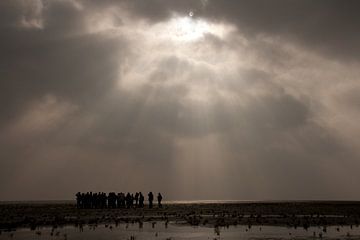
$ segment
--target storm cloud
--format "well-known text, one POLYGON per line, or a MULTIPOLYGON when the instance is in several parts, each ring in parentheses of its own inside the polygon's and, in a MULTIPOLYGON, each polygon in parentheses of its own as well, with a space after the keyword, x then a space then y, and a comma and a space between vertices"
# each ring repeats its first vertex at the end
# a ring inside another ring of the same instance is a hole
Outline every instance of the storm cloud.
POLYGON ((360 195, 355 189, 360 178, 356 171, 359 167, 360 128, 357 123, 360 116, 359 83, 360 38, 359 31, 358 1, 331 1, 255 0, 250 1, 182 0, 90 0, 86 1, 74 0, 5 0, 0 2, 0 129, 0 200, 59 199, 72 199, 75 191, 162 191, 167 199, 358 199, 360 195))

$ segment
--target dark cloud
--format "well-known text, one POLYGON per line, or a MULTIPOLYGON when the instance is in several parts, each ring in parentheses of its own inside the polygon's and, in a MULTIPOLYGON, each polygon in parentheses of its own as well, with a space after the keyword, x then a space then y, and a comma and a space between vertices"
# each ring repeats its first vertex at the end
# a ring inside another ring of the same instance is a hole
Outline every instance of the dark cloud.
POLYGON ((330 1, 319 1, 315 2, 311 1, 282 0, 270 1, 263 0, 247 1, 217 1, 211 0, 203 14, 211 18, 228 21, 237 25, 239 30, 248 34, 257 35, 265 34, 270 36, 284 38, 285 40, 298 42, 306 48, 314 49, 326 53, 331 57, 344 59, 345 58, 357 61, 360 51, 357 43, 360 38, 357 28, 360 23, 360 19, 357 10, 360 6, 358 1, 342 1, 338 0, 330 1))
MULTIPOLYGON (((84 26, 84 18, 70 1, 57 1, 48 5, 43 13, 44 29, 27 29, 16 25, 16 19, 21 18, 22 12, 17 12, 18 17, 7 21, 7 28, 0 32, 1 41, 0 50, 0 75, 3 80, 0 84, 3 93, 0 98, 8 106, 1 115, 5 120, 17 113, 17 108, 21 108, 28 102, 47 94, 53 94, 60 97, 69 98, 77 104, 85 105, 93 102, 111 89, 117 79, 118 69, 126 43, 122 39, 106 38, 98 35, 81 33, 80 29, 84 26)), ((11 1, 8 5, 17 5, 11 1)))
MULTIPOLYGON (((135 0, 123 1, 0 1, 0 100, 3 106, 0 110, 0 200, 23 199, 49 199, 72 198, 75 191, 146 190, 152 189, 165 191, 169 198, 215 198, 274 199, 357 198, 357 193, 352 193, 348 175, 355 172, 358 154, 347 132, 358 132, 350 126, 340 127, 332 115, 345 105, 356 117, 356 62, 348 66, 341 60, 357 60, 359 54, 357 26, 359 19, 356 13, 357 2, 353 1, 246 1, 135 0), (140 35, 154 24, 167 21, 173 14, 187 15, 192 10, 196 19, 204 18, 223 25, 234 24, 238 30, 224 37, 209 33, 185 51, 186 43, 160 42, 161 38, 140 35), (342 91, 334 93, 334 86, 317 87, 326 80, 321 77, 338 73, 350 72, 344 80, 342 91), (327 55, 337 59, 340 65, 334 70, 326 60, 327 55), (291 44, 292 52, 281 46, 291 44), (340 178, 335 184, 332 180, 334 175, 340 178), (341 188, 341 192, 332 188, 333 184, 341 188), (335 94, 334 104, 328 99, 335 94), (314 51, 317 59, 308 53, 314 51), (297 51, 304 55, 298 59, 297 51), (315 86, 309 90, 309 82, 315 86)), ((352 121, 348 114, 342 114, 348 121, 352 121)))
POLYGON ((200 1, 152 0, 145 3, 142 1, 124 1, 125 5, 131 11, 139 17, 148 19, 152 21, 163 21, 170 17, 172 13, 187 15, 190 11, 194 11, 196 17, 205 17, 217 21, 225 21, 236 25, 240 32, 250 36, 261 36, 266 35, 299 44, 306 48, 318 51, 320 53, 325 54, 330 58, 353 61, 358 61, 360 50, 358 43, 360 39, 360 35, 357 30, 360 23, 360 18, 357 13, 360 6, 359 2, 355 0, 345 2, 340 0, 326 0, 314 2, 310 0, 301 1, 291 0, 277 0, 273 1, 259 0, 238 1, 234 0, 222 1, 212 0, 206 1, 200 1))

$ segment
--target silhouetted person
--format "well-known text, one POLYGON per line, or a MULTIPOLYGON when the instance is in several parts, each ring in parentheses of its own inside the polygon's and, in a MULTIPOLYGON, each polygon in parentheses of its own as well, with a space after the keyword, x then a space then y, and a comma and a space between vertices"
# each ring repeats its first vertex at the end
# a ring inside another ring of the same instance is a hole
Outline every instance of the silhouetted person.
POLYGON ((148 197, 149 204, 149 208, 152 208, 153 206, 153 201, 154 197, 152 192, 149 192, 148 197))
POLYGON ((81 193, 81 208, 85 208, 86 206, 86 197, 85 193, 81 193))
POLYGON ((126 206, 125 194, 122 192, 120 194, 120 204, 121 208, 125 208, 126 206))
POLYGON ((93 199, 93 194, 94 193, 90 192, 88 198, 88 208, 92 208, 92 205, 93 201, 92 203, 93 199))
POLYGON ((77 208, 81 208, 81 194, 79 191, 76 195, 77 208))
POLYGON ((85 195, 85 208, 90 208, 91 207, 90 200, 90 194, 88 191, 85 195))
POLYGON ((161 208, 162 208, 162 206, 161 202, 163 197, 162 197, 161 193, 158 193, 157 199, 158 201, 158 207, 161 208))
POLYGON ((100 201, 100 207, 102 208, 106 208, 107 206, 107 197, 106 193, 102 192, 101 194, 100 201))
POLYGON ((116 204, 117 208, 120 208, 121 204, 121 195, 119 192, 116 196, 116 204))
POLYGON ((128 192, 125 198, 126 203, 126 207, 129 208, 130 208, 131 204, 131 200, 132 202, 131 197, 131 196, 129 192, 128 192))
POLYGON ((131 196, 130 207, 133 207, 134 203, 134 196, 132 193, 131 196))
POLYGON ((135 194, 135 207, 138 207, 139 194, 137 191, 135 194))
POLYGON ((144 197, 142 193, 140 191, 139 196, 139 207, 142 208, 144 207, 144 197))
POLYGON ((110 192, 108 195, 108 208, 114 208, 115 200, 116 202, 116 197, 114 192, 110 192))

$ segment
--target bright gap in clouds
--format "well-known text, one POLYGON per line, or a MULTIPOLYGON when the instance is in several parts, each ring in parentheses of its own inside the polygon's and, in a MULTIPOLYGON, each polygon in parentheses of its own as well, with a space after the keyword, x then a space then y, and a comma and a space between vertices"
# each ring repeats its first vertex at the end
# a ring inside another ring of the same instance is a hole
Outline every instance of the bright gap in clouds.
POLYGON ((195 20, 191 17, 183 17, 181 18, 176 18, 171 20, 168 25, 169 30, 168 33, 173 40, 186 41, 194 41, 199 39, 203 37, 205 33, 210 33, 211 29, 209 25, 206 21, 199 20, 195 20))
POLYGON ((226 33, 226 29, 222 26, 217 24, 210 23, 203 19, 199 18, 195 18, 191 11, 188 16, 173 16, 169 21, 157 24, 151 29, 155 35, 155 37, 165 39, 171 40, 175 42, 186 42, 188 43, 200 40, 207 34, 212 34, 216 36, 221 37, 226 33))
POLYGON ((234 30, 233 26, 216 23, 200 18, 196 18, 189 15, 183 16, 175 15, 166 21, 160 22, 152 25, 142 22, 136 23, 133 27, 129 28, 125 25, 121 28, 124 35, 131 40, 132 52, 131 56, 127 58, 120 71, 120 88, 128 90, 135 90, 149 84, 154 84, 161 87, 174 86, 186 86, 189 90, 187 97, 193 100, 208 100, 208 93, 216 87, 209 83, 216 79, 221 80, 225 72, 228 73, 232 71, 229 67, 239 63, 237 56, 233 51, 230 52, 225 49, 214 51, 214 45, 226 39, 234 30))

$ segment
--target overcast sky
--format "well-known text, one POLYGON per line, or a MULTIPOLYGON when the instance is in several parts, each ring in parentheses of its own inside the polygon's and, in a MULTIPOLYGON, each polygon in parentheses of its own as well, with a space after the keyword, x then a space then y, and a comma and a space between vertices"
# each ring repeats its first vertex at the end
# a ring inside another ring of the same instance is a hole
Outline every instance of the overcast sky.
POLYGON ((360 164, 360 1, 353 0, 244 0, 0 0, 0 200, 73 199, 76 191, 161 191, 166 199, 232 199, 255 200, 324 199, 359 200, 360 164))

